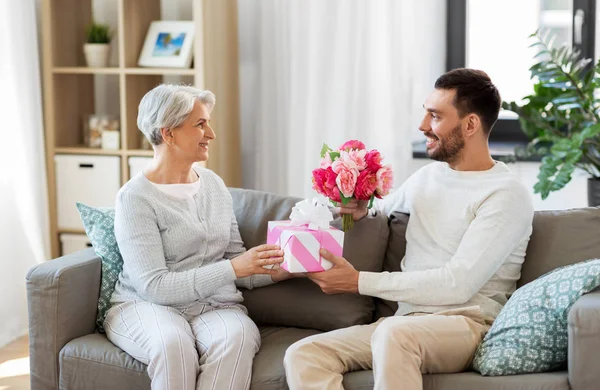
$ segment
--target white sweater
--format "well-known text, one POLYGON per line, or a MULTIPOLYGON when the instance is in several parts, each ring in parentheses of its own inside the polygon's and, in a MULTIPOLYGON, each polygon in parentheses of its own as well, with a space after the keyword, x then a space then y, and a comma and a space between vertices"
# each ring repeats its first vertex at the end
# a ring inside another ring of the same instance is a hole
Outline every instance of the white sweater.
POLYGON ((489 171, 455 171, 445 163, 435 162, 424 167, 411 176, 399 189, 377 204, 377 208, 389 216, 395 211, 410 214, 406 235, 407 244, 406 253, 401 263, 402 272, 384 273, 360 272, 358 289, 361 294, 399 301, 398 316, 414 312, 436 312, 459 307, 478 306, 489 320, 494 319, 515 289, 532 229, 533 209, 531 197, 525 187, 503 162, 498 162, 489 171))

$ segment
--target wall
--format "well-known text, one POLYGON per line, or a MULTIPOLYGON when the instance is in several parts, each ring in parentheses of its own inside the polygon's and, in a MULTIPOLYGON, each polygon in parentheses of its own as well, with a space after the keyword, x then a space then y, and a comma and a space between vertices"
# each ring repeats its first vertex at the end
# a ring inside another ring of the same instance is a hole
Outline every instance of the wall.
MULTIPOLYGON (((547 199, 542 200, 540 194, 533 194, 533 187, 536 182, 540 164, 536 162, 520 162, 507 164, 509 168, 518 175, 525 186, 530 189, 530 194, 532 198, 535 210, 562 210, 587 206, 587 178, 586 173, 578 170, 574 173, 572 181, 566 187, 559 191, 551 193, 547 199)), ((430 163, 432 160, 424 159, 413 159, 411 163, 410 171, 414 173, 420 168, 430 163)))

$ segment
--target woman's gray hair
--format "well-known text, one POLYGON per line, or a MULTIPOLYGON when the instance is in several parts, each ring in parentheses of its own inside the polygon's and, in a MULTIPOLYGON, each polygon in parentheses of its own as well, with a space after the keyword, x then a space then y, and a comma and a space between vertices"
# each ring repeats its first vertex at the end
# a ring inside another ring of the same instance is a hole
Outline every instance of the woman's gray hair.
POLYGON ((197 100, 206 105, 211 112, 216 102, 215 94, 208 90, 201 90, 190 86, 167 84, 161 84, 151 90, 144 96, 139 104, 137 122, 138 127, 152 145, 160 145, 163 141, 161 130, 163 128, 173 129, 181 126, 192 111, 195 101, 197 100))

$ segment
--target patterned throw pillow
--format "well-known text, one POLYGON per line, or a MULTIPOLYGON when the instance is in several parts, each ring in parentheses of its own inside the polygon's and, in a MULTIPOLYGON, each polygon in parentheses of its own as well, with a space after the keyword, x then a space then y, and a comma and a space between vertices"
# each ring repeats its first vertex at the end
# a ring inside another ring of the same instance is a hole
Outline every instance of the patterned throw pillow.
POLYGON ((96 324, 100 332, 104 332, 103 323, 107 312, 110 307, 110 300, 116 284, 119 274, 122 270, 123 266, 123 260, 120 253, 114 233, 114 224, 115 212, 113 208, 94 208, 81 203, 76 203, 87 234, 97 255, 101 258, 101 283, 96 324))
POLYGON ((578 298, 600 286, 600 259, 595 259, 559 268, 523 286, 515 292, 502 310, 476 352, 472 367, 483 375, 492 376, 521 374, 552 371, 563 368, 567 362, 568 339, 567 326, 568 313, 578 298))

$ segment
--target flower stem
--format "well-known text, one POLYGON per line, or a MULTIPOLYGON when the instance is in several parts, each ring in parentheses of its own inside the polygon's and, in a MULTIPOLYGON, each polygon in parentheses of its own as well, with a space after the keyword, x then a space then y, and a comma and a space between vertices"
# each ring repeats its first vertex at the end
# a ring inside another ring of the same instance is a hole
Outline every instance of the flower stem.
POLYGON ((342 227, 344 232, 346 232, 353 228, 354 223, 353 216, 350 214, 343 214, 342 219, 342 227))

